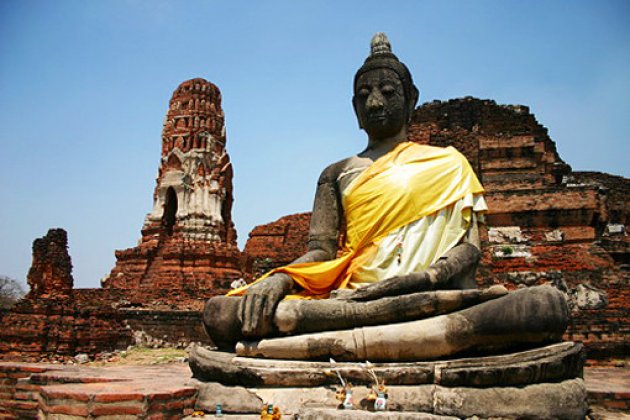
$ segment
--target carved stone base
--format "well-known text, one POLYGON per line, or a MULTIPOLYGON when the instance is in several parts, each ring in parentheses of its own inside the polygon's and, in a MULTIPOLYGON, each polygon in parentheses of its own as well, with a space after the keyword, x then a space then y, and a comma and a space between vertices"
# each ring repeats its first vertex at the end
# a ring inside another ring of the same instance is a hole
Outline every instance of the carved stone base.
POLYGON ((388 413, 369 414, 370 406, 367 399, 372 376, 358 363, 335 363, 259 359, 238 357, 233 354, 213 351, 196 346, 190 354, 190 366, 196 379, 194 383, 200 390, 196 408, 211 411, 220 402, 225 413, 255 414, 253 409, 269 401, 279 407, 283 414, 299 414, 301 419, 408 418, 464 418, 472 416, 522 418, 584 418, 587 412, 586 391, 582 378, 583 348, 579 343, 566 342, 521 352, 496 356, 425 362, 373 364, 373 370, 380 380, 384 380, 388 389, 388 413), (338 370, 347 381, 353 384, 353 397, 356 411, 336 410, 340 402, 334 397, 339 381, 333 369, 338 370))
MULTIPOLYGON (((565 342, 520 352, 495 356, 457 359, 440 361, 399 363, 373 363, 373 369, 377 376, 390 385, 405 385, 434 384, 446 386, 473 386, 478 387, 523 385, 562 380, 582 377, 583 359, 583 347, 581 343, 565 342)), ((369 384, 373 381, 367 371, 358 363, 337 363, 333 365, 327 362, 293 361, 239 357, 231 353, 213 351, 197 346, 192 349, 189 361, 194 377, 203 381, 219 382, 225 385, 299 387, 309 387, 339 384, 338 378, 331 368, 337 369, 343 377, 353 384, 369 384)))
POLYGON ((355 386, 353 390, 354 410, 338 410, 339 402, 335 396, 335 387, 291 388, 256 388, 230 387, 214 383, 203 383, 194 381, 190 384, 201 389, 194 409, 213 413, 217 404, 221 404, 225 414, 239 414, 243 419, 246 414, 259 414, 263 404, 269 402, 280 408, 283 417, 298 414, 300 419, 362 419, 367 418, 390 419, 457 419, 475 416, 482 418, 583 419, 588 411, 586 387, 581 377, 560 382, 535 384, 522 387, 492 387, 486 388, 464 387, 447 387, 436 385, 388 386, 387 412, 371 413, 371 404, 368 400, 369 387, 355 386))

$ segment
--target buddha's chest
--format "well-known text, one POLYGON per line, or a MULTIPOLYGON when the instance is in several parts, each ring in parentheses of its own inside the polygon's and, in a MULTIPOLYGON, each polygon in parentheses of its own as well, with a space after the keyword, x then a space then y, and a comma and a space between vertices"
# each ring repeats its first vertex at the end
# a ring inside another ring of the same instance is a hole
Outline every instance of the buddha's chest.
POLYGON ((356 156, 350 160, 348 164, 337 176, 336 181, 338 189, 342 196, 347 192, 348 188, 359 175, 364 172, 367 168, 373 164, 373 160, 367 158, 363 158, 356 156))

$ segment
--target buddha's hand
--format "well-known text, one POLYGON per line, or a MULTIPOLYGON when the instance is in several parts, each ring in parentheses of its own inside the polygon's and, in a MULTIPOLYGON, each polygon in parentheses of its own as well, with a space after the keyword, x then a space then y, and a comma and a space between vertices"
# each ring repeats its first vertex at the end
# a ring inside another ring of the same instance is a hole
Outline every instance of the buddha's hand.
POLYGON ((400 276, 394 276, 369 285, 356 290, 344 299, 361 301, 373 300, 385 297, 396 296, 430 290, 432 286, 427 272, 423 271, 400 276))
POLYGON ((245 337, 258 338, 268 335, 273 331, 273 317, 278 303, 290 292, 293 282, 291 278, 285 274, 281 273, 277 273, 256 284, 248 288, 241 301, 240 314, 242 325, 242 332, 245 337))

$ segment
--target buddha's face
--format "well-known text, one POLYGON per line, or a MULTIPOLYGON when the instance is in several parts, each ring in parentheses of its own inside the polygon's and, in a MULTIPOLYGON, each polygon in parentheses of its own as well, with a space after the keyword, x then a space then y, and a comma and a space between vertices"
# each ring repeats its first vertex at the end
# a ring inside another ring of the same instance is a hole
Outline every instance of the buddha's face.
POLYGON ((353 103, 360 127, 365 130, 371 139, 383 139, 391 137, 399 133, 408 121, 408 106, 402 83, 396 72, 386 68, 378 68, 366 72, 359 76, 356 85, 353 99, 353 103))

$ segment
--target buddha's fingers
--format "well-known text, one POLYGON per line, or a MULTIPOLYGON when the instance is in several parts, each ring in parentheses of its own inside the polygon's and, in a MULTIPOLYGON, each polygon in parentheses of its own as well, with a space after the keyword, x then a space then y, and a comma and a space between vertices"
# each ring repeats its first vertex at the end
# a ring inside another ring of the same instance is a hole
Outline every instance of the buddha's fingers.
POLYGON ((262 306, 266 298, 264 295, 252 294, 246 294, 243 299, 242 306, 242 332, 244 336, 249 337, 258 336, 258 328, 259 320, 262 310, 262 306))
POLYGON ((222 349, 232 349, 235 342, 242 338, 241 329, 241 308, 242 297, 237 297, 217 296, 208 300, 205 306, 203 314, 203 325, 208 335, 216 346, 222 349))
POLYGON ((423 271, 402 276, 395 276, 357 290, 357 291, 350 296, 350 299, 360 301, 373 300, 385 297, 402 295, 412 293, 430 290, 432 287, 427 273, 423 271))
POLYGON ((372 300, 377 299, 383 296, 382 287, 381 283, 377 283, 377 284, 366 286, 360 289, 355 290, 352 294, 346 297, 345 300, 350 300, 361 301, 372 300))
POLYGON ((273 317, 281 297, 271 294, 273 295, 267 296, 262 307, 260 321, 259 319, 260 328, 259 330, 260 336, 265 336, 272 332, 273 328, 273 317))
POLYGON ((249 330, 249 327, 245 324, 249 325, 248 315, 247 317, 248 312, 248 308, 251 304, 251 303, 248 298, 247 300, 247 295, 244 295, 241 300, 241 303, 239 311, 239 318, 242 325, 241 330, 244 334, 244 332, 249 330))

